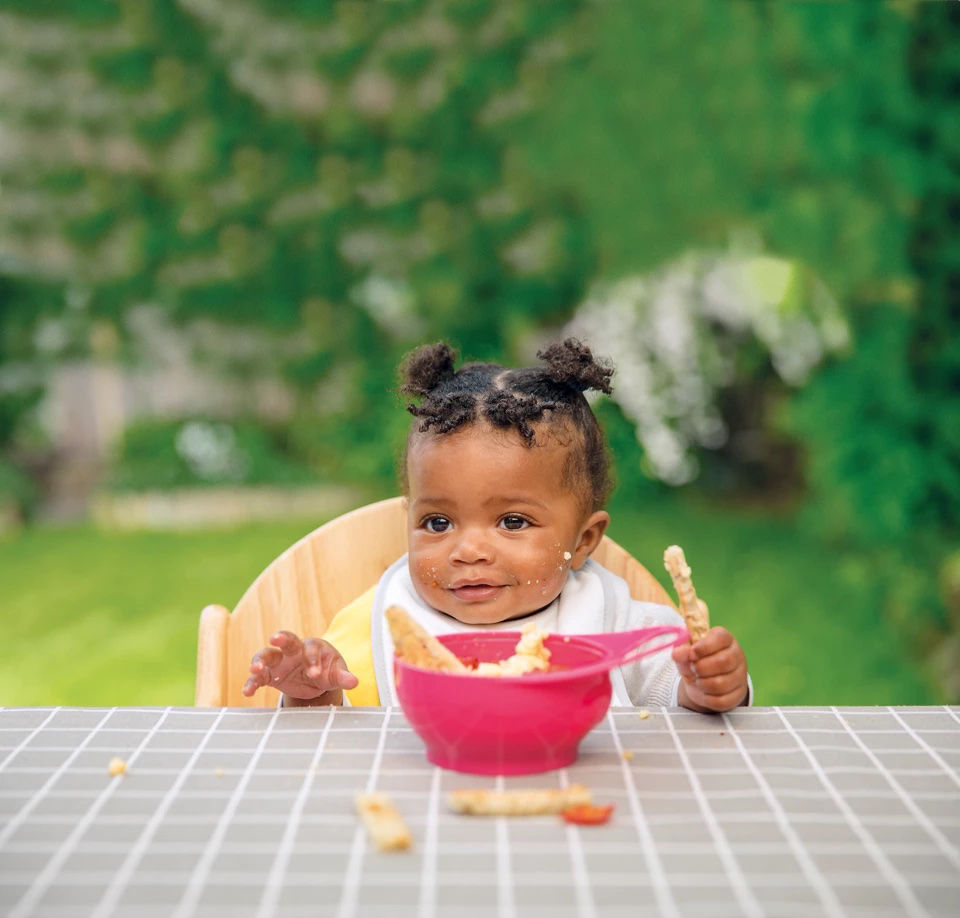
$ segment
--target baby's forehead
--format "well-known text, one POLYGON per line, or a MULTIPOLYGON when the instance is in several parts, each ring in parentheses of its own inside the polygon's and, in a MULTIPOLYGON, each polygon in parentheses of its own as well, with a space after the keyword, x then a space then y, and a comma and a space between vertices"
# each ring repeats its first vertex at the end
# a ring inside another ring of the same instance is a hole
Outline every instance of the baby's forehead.
POLYGON ((411 427, 407 444, 408 453, 418 447, 428 446, 458 445, 468 438, 480 438, 491 443, 504 446, 517 446, 533 451, 539 449, 554 450, 558 447, 568 449, 580 445, 582 438, 570 418, 566 416, 555 416, 548 419, 533 422, 529 425, 534 433, 533 441, 529 444, 515 426, 499 426, 483 417, 466 423, 450 431, 421 430, 415 422, 411 427))

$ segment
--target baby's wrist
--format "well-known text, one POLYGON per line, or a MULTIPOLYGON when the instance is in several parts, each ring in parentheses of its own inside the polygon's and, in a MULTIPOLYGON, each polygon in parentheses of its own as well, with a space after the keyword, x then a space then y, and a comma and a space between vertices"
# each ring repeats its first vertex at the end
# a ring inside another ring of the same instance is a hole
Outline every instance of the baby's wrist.
POLYGON ((298 698, 285 693, 282 697, 281 707, 300 707, 342 705, 343 701, 343 690, 338 688, 330 690, 312 698, 298 698))

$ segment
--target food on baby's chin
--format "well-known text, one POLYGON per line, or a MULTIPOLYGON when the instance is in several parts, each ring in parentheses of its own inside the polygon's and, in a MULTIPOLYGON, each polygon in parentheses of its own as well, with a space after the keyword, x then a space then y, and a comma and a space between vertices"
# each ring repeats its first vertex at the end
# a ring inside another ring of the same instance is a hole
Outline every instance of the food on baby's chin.
POLYGON ((481 789, 462 789, 452 791, 448 797, 448 806, 456 813, 475 815, 507 816, 539 815, 560 813, 573 806, 588 805, 592 804, 592 793, 585 785, 574 784, 564 788, 527 789, 496 791, 481 789))
POLYGON ((379 850, 386 851, 410 849, 412 842, 412 837, 404 821, 387 794, 380 792, 368 792, 355 795, 356 808, 368 832, 379 850))

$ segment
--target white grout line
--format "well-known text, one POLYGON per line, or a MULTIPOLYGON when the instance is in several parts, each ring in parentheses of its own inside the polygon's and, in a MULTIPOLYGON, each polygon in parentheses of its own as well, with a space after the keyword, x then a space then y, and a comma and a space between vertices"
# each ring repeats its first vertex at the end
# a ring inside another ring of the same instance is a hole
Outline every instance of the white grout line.
POLYGON ((851 829, 857 836, 881 873, 888 881, 908 914, 914 916, 925 916, 927 913, 900 872, 895 868, 871 834, 867 832, 855 813, 837 789, 817 759, 804 745, 803 741, 781 709, 775 709, 787 729, 809 761, 815 773, 835 804, 843 813, 851 829))
MULTIPOLYGON (((503 815, 495 818, 495 824, 498 903, 498 918, 516 918, 516 906, 514 896, 511 854, 509 846, 509 833, 507 820, 503 815)), ((501 792, 506 788, 503 775, 498 775, 496 781, 496 791, 501 792)))
MULTIPOLYGON (((339 918, 352 918, 356 911, 366 844, 366 832, 362 824, 356 824, 349 859, 344 877, 338 913, 339 918)), ((382 717, 378 742, 365 788, 368 793, 375 790, 384 751, 391 708, 387 708, 380 712, 382 717)))
POLYGON ((430 786, 420 882, 420 893, 417 914, 419 918, 434 918, 436 913, 439 810, 439 795, 441 780, 441 768, 434 766, 430 786))
POLYGON ((679 916, 679 911, 656 847, 654 843, 640 803, 632 773, 624 756, 624 750, 612 711, 608 711, 607 718, 610 724, 612 737, 620 760, 620 771, 625 783, 634 823, 640 842, 641 849, 647 862, 647 868, 655 894, 659 913, 663 916, 679 916))
MULTIPOLYGON (((37 902, 46 890, 62 865, 77 847, 77 843, 90 825, 101 808, 125 779, 120 776, 110 777, 104 768, 104 779, 107 783, 80 820, 76 822, 73 829, 44 867, 16 905, 8 914, 6 918, 18 918, 29 914, 37 902)), ((160 728, 171 709, 167 707, 127 760, 128 767, 134 765, 138 755, 160 728)), ((114 712, 111 711, 90 733, 79 751, 95 734, 100 725, 114 712)))
POLYGON ((824 909, 824 913, 833 916, 844 916, 844 910, 833 889, 816 866, 795 831, 790 820, 763 774, 755 763, 739 737, 732 719, 725 712, 722 717, 745 763, 758 784, 780 827, 811 886, 816 890, 824 909))
POLYGON ((278 706, 273 712, 268 724, 249 760, 242 776, 220 816, 214 831, 204 847, 202 855, 194 869, 178 904, 171 918, 186 918, 194 912, 199 898, 202 893, 213 861, 219 852, 227 829, 243 797, 245 789, 253 775, 255 767, 265 748, 283 709, 278 706))
POLYGON ((296 836, 318 765, 322 757, 334 719, 336 707, 331 704, 327 720, 291 810, 286 819, 286 827, 265 882, 257 913, 258 918, 269 918, 276 913, 277 902, 293 849, 296 836))
POLYGON ((678 734, 673 725, 669 711, 665 711, 665 720, 692 787, 696 799, 711 835, 714 839, 716 851, 724 865, 730 883, 735 893, 742 914, 763 918, 764 911, 756 899, 739 866, 726 837, 709 803, 696 771, 692 766, 686 751, 678 734))
MULTIPOLYGON (((960 776, 943 758, 938 752, 934 749, 918 734, 914 730, 898 713, 893 707, 889 707, 890 712, 915 741, 922 747, 922 751, 928 753, 930 757, 934 759, 952 781, 960 787, 960 776)), ((876 750, 878 752, 887 750, 876 750)))
MULTIPOLYGON (((576 825, 567 823, 565 828, 570 857, 574 891, 576 896, 579 918, 596 918, 597 914, 579 830, 576 825)), ((560 782, 562 787, 567 788, 570 783, 566 768, 560 770, 560 782)))
POLYGON ((0 832, 0 846, 4 845, 48 791, 67 770, 72 761, 82 752, 100 727, 109 719, 115 709, 109 709, 84 739, 50 776, 34 794, 29 801, 0 832))
POLYGON ((870 759, 879 773, 884 777, 913 817, 915 822, 920 824, 927 832, 947 859, 960 871, 960 852, 943 834, 932 822, 927 814, 919 808, 884 764, 863 742, 850 727, 846 720, 835 707, 833 710, 838 719, 844 726, 861 749, 870 759))
MULTIPOLYGON (((112 913, 120 896, 128 884, 135 868, 140 861, 155 833, 164 819, 180 788, 192 771, 193 767, 216 728, 226 709, 222 709, 218 716, 194 750, 193 754, 180 771, 177 778, 165 794, 145 825, 133 846, 128 848, 127 855, 117 871, 114 878, 95 908, 90 914, 90 918, 104 918, 112 913)), ((142 822, 142 818, 137 816, 138 824, 142 822)))

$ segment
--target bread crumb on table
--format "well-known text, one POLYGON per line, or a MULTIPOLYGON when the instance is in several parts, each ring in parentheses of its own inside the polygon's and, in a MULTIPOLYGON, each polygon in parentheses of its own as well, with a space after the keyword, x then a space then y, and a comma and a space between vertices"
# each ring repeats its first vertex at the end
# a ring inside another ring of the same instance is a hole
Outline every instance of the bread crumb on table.
POLYGON ((632 760, 634 756, 633 752, 629 750, 625 750, 622 755, 623 759, 627 761, 632 760))
POLYGON ((125 774, 127 770, 127 762, 118 757, 113 757, 108 764, 108 774, 112 777, 120 776, 125 774))
POLYGON ((647 720, 650 716, 650 712, 644 708, 639 711, 639 716, 641 720, 647 720))
POLYGON ((411 833, 388 795, 381 792, 370 792, 355 794, 355 806, 372 840, 380 851, 408 850, 412 845, 413 841, 411 833))

